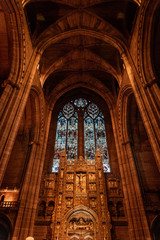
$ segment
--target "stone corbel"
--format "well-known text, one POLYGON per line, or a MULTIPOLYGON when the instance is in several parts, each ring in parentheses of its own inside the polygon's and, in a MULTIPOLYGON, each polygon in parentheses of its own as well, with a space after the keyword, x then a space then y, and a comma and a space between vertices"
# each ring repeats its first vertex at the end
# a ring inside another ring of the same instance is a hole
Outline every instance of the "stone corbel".
POLYGON ((122 145, 132 144, 131 143, 131 141, 129 140, 127 141, 122 143, 122 145))
POLYGON ((146 89, 152 87, 153 84, 157 83, 157 80, 156 79, 152 79, 152 80, 144 85, 144 89, 146 89))
POLYGON ((40 145, 40 143, 39 142, 32 140, 34 141, 30 141, 29 144, 30 145, 37 144, 35 145, 40 145))
POLYGON ((4 81, 1 85, 2 88, 4 88, 8 85, 9 85, 13 88, 16 88, 18 91, 20 89, 19 85, 16 83, 11 82, 13 81, 6 79, 8 80, 4 80, 4 81))

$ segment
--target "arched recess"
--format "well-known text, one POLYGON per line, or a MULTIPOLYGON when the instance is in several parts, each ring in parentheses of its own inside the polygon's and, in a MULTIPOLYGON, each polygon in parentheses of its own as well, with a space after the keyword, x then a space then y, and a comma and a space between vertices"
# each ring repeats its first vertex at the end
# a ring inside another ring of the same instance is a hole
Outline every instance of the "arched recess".
POLYGON ((153 203, 158 203, 159 199, 160 181, 160 176, 155 160, 151 146, 149 141, 148 136, 146 131, 135 99, 134 94, 130 94, 128 98, 127 109, 127 127, 129 140, 131 144, 132 153, 134 158, 136 168, 144 199, 146 204, 153 203))
POLYGON ((86 88, 81 84, 81 88, 79 85, 75 88, 73 88, 69 90, 59 97, 54 105, 50 126, 48 141, 47 150, 46 152, 45 169, 46 172, 51 172, 53 163, 55 141, 56 135, 56 129, 57 125, 58 115, 60 111, 63 107, 66 104, 76 98, 81 98, 81 97, 92 101, 100 107, 104 115, 105 121, 106 135, 110 162, 109 162, 111 169, 111 171, 115 174, 119 175, 119 169, 117 161, 117 155, 116 151, 115 142, 113 131, 112 118, 109 107, 107 106, 106 99, 104 100, 102 96, 94 91, 90 89, 86 88))
POLYGON ((88 230, 83 232, 83 239, 99 239, 99 233, 101 230, 100 222, 98 221, 98 217, 96 213, 91 209, 84 207, 86 206, 81 205, 70 210, 64 217, 65 226, 67 229, 67 235, 62 232, 63 236, 70 236, 70 240, 75 238, 76 239, 80 239, 79 236, 78 231, 73 233, 73 226, 77 224, 77 226, 84 226, 85 222, 85 220, 88 224, 88 230))
POLYGON ((154 220, 152 223, 151 230, 152 235, 153 239, 154 240, 159 240, 160 234, 160 215, 158 215, 154 220))
POLYGON ((23 181, 27 167, 27 166, 31 151, 31 148, 35 138, 36 132, 37 123, 36 108, 36 98, 33 90, 31 92, 27 102, 23 115, 21 119, 17 135, 12 149, 10 157, 1 187, 4 188, 8 187, 9 188, 20 188, 23 183, 23 181))
POLYGON ((0 56, 1 54, 0 61, 0 97, 5 87, 5 85, 4 81, 8 78, 10 71, 12 57, 11 48, 11 32, 9 28, 8 20, 5 12, 4 11, 2 4, 0 4, 0 41, 0 56))
POLYGON ((1 214, 0 215, 0 239, 3 240, 11 240, 12 232, 12 226, 10 220, 5 215, 1 214))
POLYGON ((160 1, 158 0, 156 1, 150 1, 149 5, 148 3, 144 4, 145 11, 145 15, 143 25, 143 29, 139 30, 142 31, 141 35, 140 35, 143 40, 141 44, 142 44, 143 53, 142 56, 142 64, 143 64, 142 68, 144 72, 146 80, 150 87, 151 85, 155 83, 160 87, 160 83, 159 79, 160 75, 160 69, 159 71, 160 66, 159 62, 160 50, 159 44, 160 38, 160 9, 160 1))
POLYGON ((152 27, 151 32, 151 39, 150 44, 151 50, 150 55, 151 53, 151 61, 154 73, 156 77, 157 83, 160 89, 160 60, 159 62, 160 54, 160 21, 160 1, 159 4, 156 9, 153 15, 152 27))

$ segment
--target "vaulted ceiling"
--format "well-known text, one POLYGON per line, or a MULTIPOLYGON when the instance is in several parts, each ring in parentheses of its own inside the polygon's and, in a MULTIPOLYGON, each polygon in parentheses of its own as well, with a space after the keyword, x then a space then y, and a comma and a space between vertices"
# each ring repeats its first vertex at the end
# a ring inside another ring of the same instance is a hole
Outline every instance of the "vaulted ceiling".
POLYGON ((33 45, 38 46, 42 53, 41 59, 39 65, 41 80, 46 97, 49 97, 53 89, 64 80, 71 77, 78 77, 88 76, 101 82, 114 94, 119 86, 119 80, 122 73, 123 63, 118 49, 115 47, 114 42, 119 41, 126 46, 129 46, 138 8, 139 0, 55 0, 45 1, 33 0, 23 2, 33 45), (101 31, 109 33, 112 38, 112 42, 101 39, 95 35, 101 31), (66 32, 70 34, 64 36, 66 32))

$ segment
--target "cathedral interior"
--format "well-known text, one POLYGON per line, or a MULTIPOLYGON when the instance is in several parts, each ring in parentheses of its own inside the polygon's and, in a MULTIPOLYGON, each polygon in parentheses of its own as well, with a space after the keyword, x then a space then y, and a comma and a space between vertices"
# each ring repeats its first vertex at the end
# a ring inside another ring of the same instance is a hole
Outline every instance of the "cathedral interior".
POLYGON ((0 0, 0 185, 0 240, 160 240, 160 0, 0 0))

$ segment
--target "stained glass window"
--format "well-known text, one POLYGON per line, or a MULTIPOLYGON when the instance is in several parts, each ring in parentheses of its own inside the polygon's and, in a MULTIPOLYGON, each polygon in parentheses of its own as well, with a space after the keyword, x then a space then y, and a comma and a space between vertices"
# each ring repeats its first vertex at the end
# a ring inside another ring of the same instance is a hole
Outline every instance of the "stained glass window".
POLYGON ((73 159, 77 157, 77 147, 78 131, 78 120, 75 118, 73 117, 69 119, 68 122, 67 140, 67 152, 66 150, 67 156, 68 158, 73 160, 73 159))
MULTIPOLYGON (((59 112, 57 124, 54 159, 52 171, 57 173, 59 166, 60 153, 63 151, 66 151, 68 160, 77 158, 78 147, 78 126, 80 123, 80 121, 84 121, 84 150, 85 156, 89 160, 87 161, 94 160, 96 151, 101 151, 103 162, 104 172, 110 172, 109 160, 108 153, 106 137, 105 125, 103 113, 100 110, 98 106, 90 101, 82 98, 78 98, 68 103, 63 107, 62 111, 59 112), (84 116, 78 119, 78 113, 81 108, 81 116, 84 116)), ((82 131, 81 128, 79 131, 82 131)))
POLYGON ((103 165, 105 173, 106 172, 110 172, 109 161, 107 146, 105 130, 104 120, 100 117, 101 116, 103 115, 99 115, 95 120, 95 132, 96 146, 96 150, 101 152, 102 157, 103 161, 103 165))
POLYGON ((94 118, 98 115, 99 111, 99 108, 96 106, 98 105, 96 105, 92 103, 92 105, 91 103, 88 107, 88 114, 93 118, 94 118))
POLYGON ((74 105, 78 107, 85 107, 87 104, 87 100, 86 99, 78 98, 80 99, 76 99, 74 102, 74 105))
POLYGON ((84 137, 85 147, 84 145, 85 149, 85 155, 89 161, 95 157, 95 139, 94 134, 95 136, 94 131, 94 122, 92 118, 88 117, 84 120, 84 137))
POLYGON ((59 167, 59 163, 60 155, 61 151, 64 151, 65 150, 66 138, 67 122, 67 120, 63 117, 62 117, 58 119, 57 126, 56 139, 55 146, 55 150, 53 166, 52 170, 53 172, 57 172, 59 167))
POLYGON ((74 108, 72 104, 69 103, 65 105, 63 109, 64 116, 68 119, 72 116, 74 112, 74 108))

